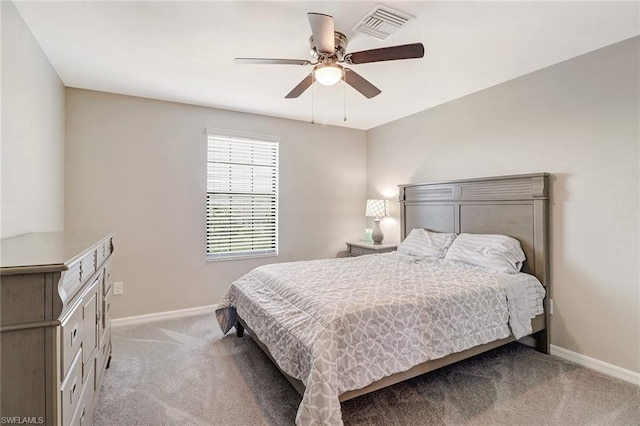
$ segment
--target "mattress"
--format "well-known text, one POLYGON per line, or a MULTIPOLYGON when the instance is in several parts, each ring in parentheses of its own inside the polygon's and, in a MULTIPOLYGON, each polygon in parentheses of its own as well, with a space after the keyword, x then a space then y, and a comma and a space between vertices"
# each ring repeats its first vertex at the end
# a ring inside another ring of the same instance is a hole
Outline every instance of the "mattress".
POLYGON ((542 312, 543 286, 532 275, 494 273, 478 267, 440 260, 419 260, 393 252, 385 254, 274 264, 259 267, 234 282, 225 294, 216 315, 221 328, 226 333, 234 325, 237 314, 265 345, 283 371, 304 383, 305 392, 296 416, 297 425, 342 425, 339 395, 347 391, 362 388, 386 376, 407 370, 418 364, 510 336, 513 332, 517 339, 531 332, 531 318, 542 312))

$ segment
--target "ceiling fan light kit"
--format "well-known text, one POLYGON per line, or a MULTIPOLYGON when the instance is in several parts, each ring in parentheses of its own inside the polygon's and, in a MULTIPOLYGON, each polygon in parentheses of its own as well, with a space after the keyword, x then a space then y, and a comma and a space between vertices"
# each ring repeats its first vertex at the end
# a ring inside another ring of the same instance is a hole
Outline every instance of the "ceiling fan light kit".
POLYGON ((314 65, 313 72, 309 74, 290 92, 284 97, 288 99, 297 98, 316 81, 324 86, 331 86, 342 79, 347 84, 367 98, 371 98, 380 94, 381 90, 351 69, 338 64, 343 63, 354 65, 366 63, 408 59, 424 57, 424 47, 422 43, 418 43, 367 50, 358 52, 346 53, 347 37, 342 33, 335 31, 333 16, 319 13, 307 13, 312 33, 309 39, 311 54, 315 61, 292 59, 246 58, 236 58, 234 62, 242 64, 270 64, 293 65, 314 65))
POLYGON ((335 84, 342 79, 343 75, 343 69, 340 65, 334 64, 320 64, 315 66, 314 71, 314 76, 316 81, 321 84, 325 86, 331 86, 335 84))

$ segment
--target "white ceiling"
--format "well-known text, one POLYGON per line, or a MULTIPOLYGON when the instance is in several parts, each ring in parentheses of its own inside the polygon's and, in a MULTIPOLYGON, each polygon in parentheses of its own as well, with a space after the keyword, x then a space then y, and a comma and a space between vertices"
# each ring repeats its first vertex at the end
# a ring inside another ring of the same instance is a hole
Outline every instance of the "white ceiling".
POLYGON ((468 2, 388 1, 381 2, 417 17, 383 42, 352 31, 352 27, 378 3, 365 1, 335 2, 252 2, 238 1, 216 2, 155 1, 133 2, 31 2, 15 1, 16 6, 66 86, 96 90, 309 121, 312 117, 312 102, 316 122, 362 129, 369 129, 639 34, 639 5, 638 1, 620 2, 468 2), (284 99, 285 95, 310 72, 310 67, 274 65, 238 65, 232 60, 236 57, 265 57, 310 60, 308 40, 310 33, 306 12, 320 12, 335 16, 336 29, 349 37, 348 52, 418 42, 425 44, 425 57, 420 59, 356 65, 351 67, 382 90, 381 95, 369 100, 341 83, 331 87, 315 86, 296 99, 284 99), (347 122, 343 121, 345 92, 347 122))

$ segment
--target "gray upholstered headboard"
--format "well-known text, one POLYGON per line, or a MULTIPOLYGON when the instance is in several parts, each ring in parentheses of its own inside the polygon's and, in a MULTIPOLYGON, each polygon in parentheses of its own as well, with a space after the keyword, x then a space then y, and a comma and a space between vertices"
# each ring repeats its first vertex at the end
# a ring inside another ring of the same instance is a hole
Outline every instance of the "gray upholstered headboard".
POLYGON ((399 199, 401 207, 401 236, 402 240, 414 228, 423 228, 438 232, 505 234, 511 236, 519 240, 527 258, 522 271, 535 275, 545 287, 549 284, 549 212, 549 173, 544 173, 484 178, 422 184, 399 185, 399 199))

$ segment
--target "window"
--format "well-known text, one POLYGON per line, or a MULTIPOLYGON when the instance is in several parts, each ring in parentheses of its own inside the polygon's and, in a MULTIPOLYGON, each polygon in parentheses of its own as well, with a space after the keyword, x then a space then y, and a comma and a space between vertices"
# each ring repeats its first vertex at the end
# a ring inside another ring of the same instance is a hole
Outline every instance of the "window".
POLYGON ((207 129, 208 148, 207 163, 207 256, 209 260, 278 255, 278 140, 271 137, 242 134, 214 129, 207 129))

